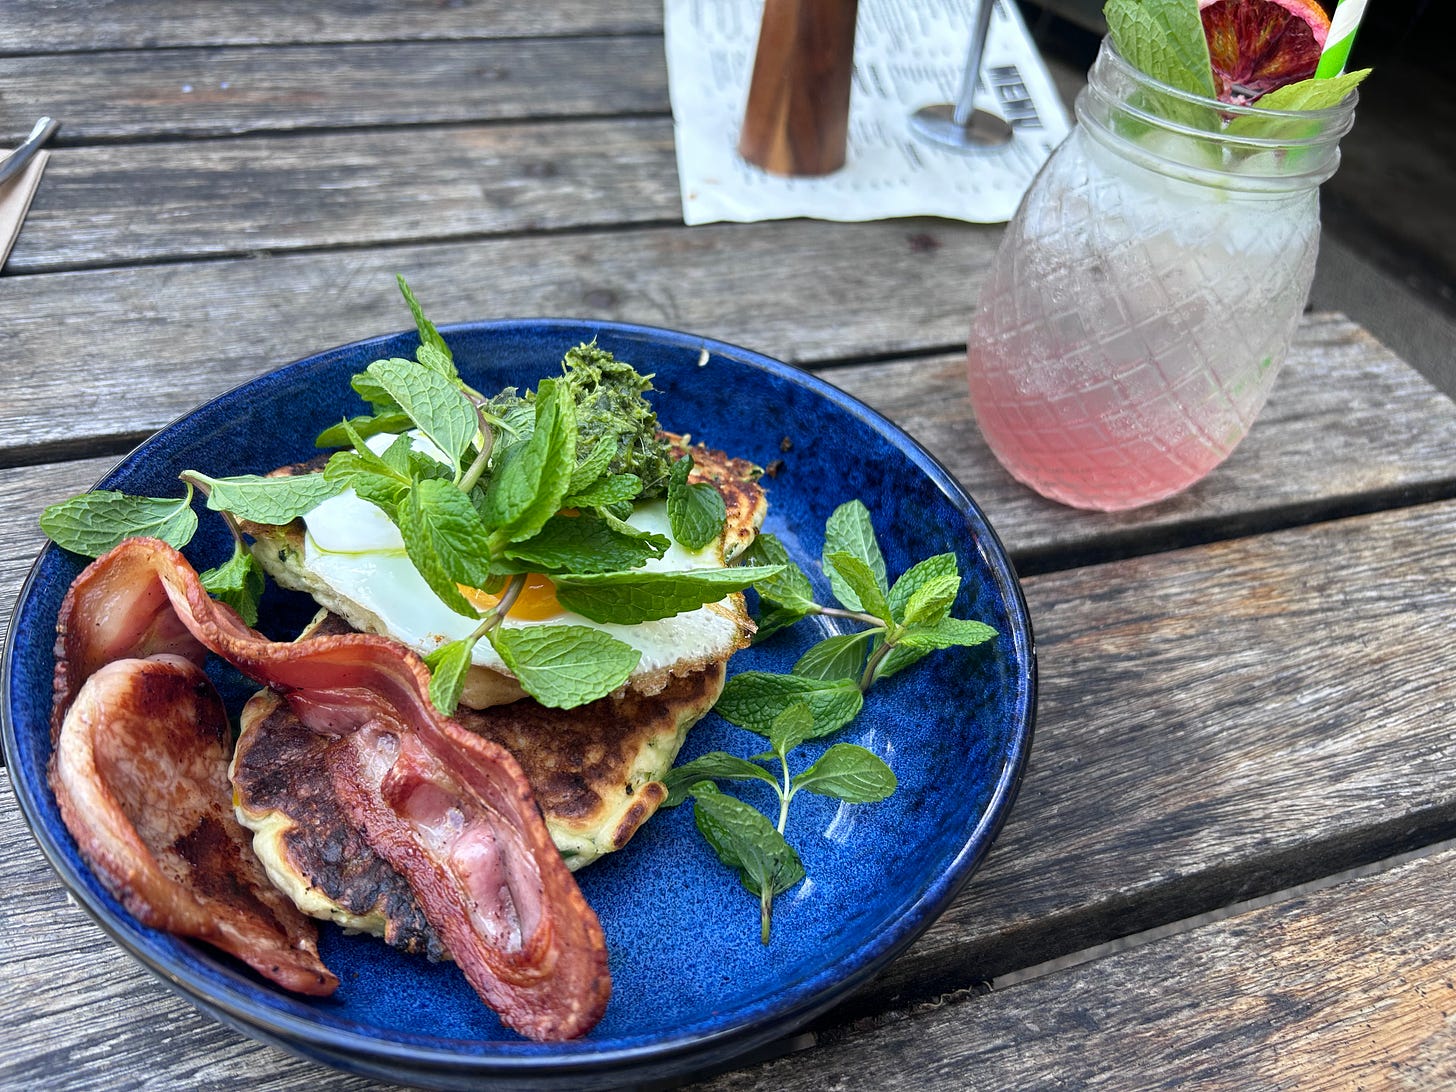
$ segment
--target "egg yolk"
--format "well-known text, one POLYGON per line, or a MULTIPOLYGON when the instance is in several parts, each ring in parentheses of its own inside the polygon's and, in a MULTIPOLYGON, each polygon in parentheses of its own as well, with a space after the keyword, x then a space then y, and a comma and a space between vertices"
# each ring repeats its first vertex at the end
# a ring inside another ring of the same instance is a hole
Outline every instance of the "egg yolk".
MULTIPOLYGON (((549 578, 543 575, 531 573, 526 575, 524 587, 507 613, 508 617, 524 620, 543 620, 561 614, 563 610, 555 595, 555 587, 549 578)), ((487 593, 475 588, 460 584, 459 588, 463 596, 480 611, 484 612, 496 606, 500 600, 500 596, 487 593)))

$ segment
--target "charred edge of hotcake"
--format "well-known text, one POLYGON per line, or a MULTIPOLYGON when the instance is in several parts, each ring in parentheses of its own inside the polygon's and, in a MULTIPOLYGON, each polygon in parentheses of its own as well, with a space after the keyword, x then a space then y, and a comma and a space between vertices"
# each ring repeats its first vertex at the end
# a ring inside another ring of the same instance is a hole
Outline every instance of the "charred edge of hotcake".
POLYGON ((726 675, 726 662, 717 661, 690 675, 673 678, 660 692, 650 695, 629 691, 621 696, 604 698, 570 710, 549 709, 529 700, 480 711, 459 709, 455 717, 466 727, 506 748, 517 759, 532 787, 554 841, 573 871, 624 846, 667 797, 662 780, 673 764, 689 729, 709 711, 721 692, 726 675))
MULTIPOLYGON (((234 808, 241 822, 254 833, 254 848, 274 884, 306 914, 381 937, 393 947, 437 961, 450 958, 447 950, 427 921, 406 880, 374 852, 334 795, 331 779, 319 776, 327 751, 336 741, 307 729, 278 694, 263 690, 244 706, 241 731, 229 772, 234 788, 234 808)), ((310 626, 310 633, 317 636, 329 630, 310 626)))

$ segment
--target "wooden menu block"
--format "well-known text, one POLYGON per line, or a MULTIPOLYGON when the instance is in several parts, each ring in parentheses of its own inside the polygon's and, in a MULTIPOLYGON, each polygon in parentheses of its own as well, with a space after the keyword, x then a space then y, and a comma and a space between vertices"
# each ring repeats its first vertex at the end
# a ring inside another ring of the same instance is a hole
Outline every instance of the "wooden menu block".
POLYGON ((742 157, 768 172, 783 175, 824 175, 839 169, 845 162, 857 0, 766 0, 739 148, 742 157))

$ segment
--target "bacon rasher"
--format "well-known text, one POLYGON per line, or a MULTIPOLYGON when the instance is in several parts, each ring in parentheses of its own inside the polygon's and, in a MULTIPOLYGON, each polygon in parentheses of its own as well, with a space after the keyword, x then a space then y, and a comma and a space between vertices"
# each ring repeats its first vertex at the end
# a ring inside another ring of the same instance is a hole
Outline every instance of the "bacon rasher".
POLYGON ((430 922, 473 987, 507 1025, 532 1039, 553 1040, 575 1038, 593 1027, 605 1009, 611 987, 601 927, 549 837, 525 777, 509 753, 438 713, 428 699, 429 673, 414 654, 384 637, 348 633, 287 643, 271 642, 245 625, 233 610, 211 599, 181 553, 154 539, 131 539, 91 565, 75 582, 59 614, 53 731, 59 733, 72 702, 88 676, 113 659, 188 651, 189 639, 220 655, 244 673, 281 693, 308 728, 348 743, 332 749, 324 771, 373 849, 407 879, 430 922))

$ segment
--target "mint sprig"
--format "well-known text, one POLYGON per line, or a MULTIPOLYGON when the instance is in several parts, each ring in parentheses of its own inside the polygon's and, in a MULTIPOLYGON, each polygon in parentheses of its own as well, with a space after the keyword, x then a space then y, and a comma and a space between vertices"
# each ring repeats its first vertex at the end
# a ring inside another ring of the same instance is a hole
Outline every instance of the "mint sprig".
POLYGON ((791 800, 803 790, 855 803, 873 803, 894 793, 894 772, 872 752, 853 744, 835 743, 798 775, 791 772, 790 753, 803 744, 839 732, 859 715, 871 687, 938 649, 983 644, 997 633, 984 623, 950 615, 962 583, 955 554, 944 553, 919 561, 890 585, 884 558, 865 505, 853 500, 836 508, 827 523, 822 564, 840 606, 816 602, 812 582, 773 535, 761 535, 748 552, 752 561, 769 563, 770 572, 756 583, 761 621, 780 627, 813 615, 841 618, 863 628, 826 637, 806 650, 789 674, 746 671, 729 678, 713 710, 726 720, 768 739, 772 751, 746 759, 716 751, 669 771, 667 806, 693 798, 696 813, 709 812, 696 823, 712 848, 760 900, 762 943, 770 940, 772 899, 803 875, 798 857, 784 839, 791 800), (724 795, 717 782, 766 781, 774 786, 779 802, 777 825, 764 816, 749 818, 752 806, 724 795), (778 766, 777 776, 764 766, 778 766))

